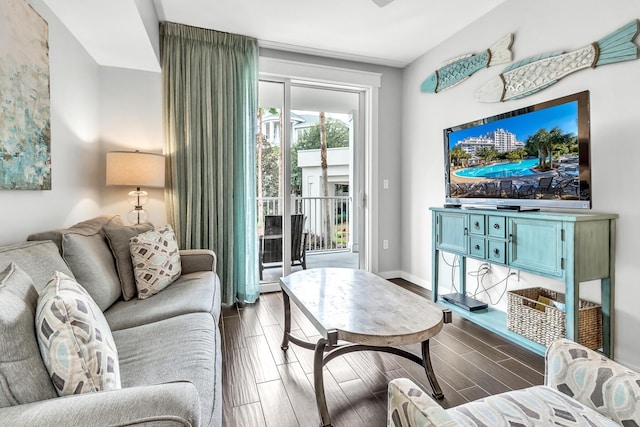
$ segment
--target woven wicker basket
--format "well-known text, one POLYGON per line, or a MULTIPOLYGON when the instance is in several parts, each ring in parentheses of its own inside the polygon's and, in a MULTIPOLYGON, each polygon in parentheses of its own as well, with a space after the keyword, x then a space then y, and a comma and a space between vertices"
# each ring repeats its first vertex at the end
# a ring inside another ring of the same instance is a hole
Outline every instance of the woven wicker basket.
MULTIPOLYGON (((540 296, 564 303, 564 294, 543 288, 528 288, 508 292, 507 325, 508 329, 547 347, 555 340, 566 337, 566 331, 565 312, 554 306, 538 301, 540 296)), ((595 303, 579 299, 579 322, 577 342, 591 349, 597 349, 602 348, 602 323, 601 306, 595 303)))

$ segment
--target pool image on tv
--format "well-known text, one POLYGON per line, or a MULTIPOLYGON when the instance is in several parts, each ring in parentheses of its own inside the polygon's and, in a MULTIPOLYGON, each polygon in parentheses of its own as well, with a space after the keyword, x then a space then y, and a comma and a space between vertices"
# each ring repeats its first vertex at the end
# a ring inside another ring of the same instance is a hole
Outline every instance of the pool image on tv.
POLYGON ((515 204, 530 205, 546 201, 573 201, 590 200, 589 185, 581 185, 580 174, 579 101, 574 99, 551 106, 534 106, 455 127, 445 130, 445 148, 447 160, 447 201, 462 203, 472 199, 481 199, 496 202, 507 198, 515 204))

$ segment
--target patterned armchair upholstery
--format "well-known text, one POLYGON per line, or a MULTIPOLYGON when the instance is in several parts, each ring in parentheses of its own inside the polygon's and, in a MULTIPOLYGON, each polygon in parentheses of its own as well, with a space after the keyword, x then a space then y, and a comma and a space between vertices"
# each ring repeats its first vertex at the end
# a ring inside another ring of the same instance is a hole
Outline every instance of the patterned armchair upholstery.
POLYGON ((640 425, 640 375, 603 356, 572 341, 562 339, 555 342, 548 348, 545 358, 545 385, 507 392, 471 402, 445 410, 409 379, 403 378, 392 380, 389 385, 389 399, 387 427, 461 426, 521 426, 557 425, 574 426, 635 426, 640 425))

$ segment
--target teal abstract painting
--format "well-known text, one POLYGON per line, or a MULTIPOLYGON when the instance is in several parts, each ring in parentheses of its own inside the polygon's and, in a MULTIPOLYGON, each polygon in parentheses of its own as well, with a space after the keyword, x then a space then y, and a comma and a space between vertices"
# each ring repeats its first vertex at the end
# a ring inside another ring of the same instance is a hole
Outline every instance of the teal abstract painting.
POLYGON ((51 190, 50 107, 48 33, 48 23, 24 0, 1 0, 0 5, 0 190, 51 190))

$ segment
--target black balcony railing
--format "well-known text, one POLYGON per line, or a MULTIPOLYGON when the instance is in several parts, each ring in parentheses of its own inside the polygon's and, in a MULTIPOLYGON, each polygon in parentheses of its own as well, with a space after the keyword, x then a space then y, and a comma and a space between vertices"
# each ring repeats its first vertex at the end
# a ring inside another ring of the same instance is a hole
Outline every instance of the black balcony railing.
MULTIPOLYGON (((307 243, 307 252, 334 251, 347 250, 351 248, 351 236, 353 224, 351 216, 352 208, 352 200, 350 196, 306 197, 292 196, 292 214, 304 214, 306 219, 305 230, 308 234, 307 243)), ((257 199, 258 215, 259 219, 258 228, 262 229, 262 218, 266 215, 277 215, 282 214, 282 199, 277 197, 267 197, 257 199)))

